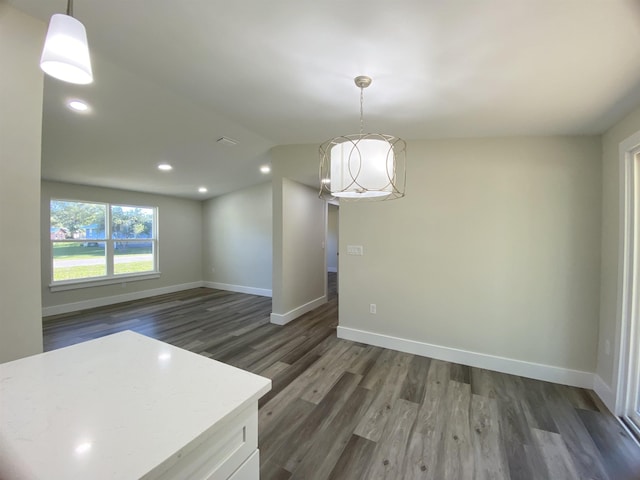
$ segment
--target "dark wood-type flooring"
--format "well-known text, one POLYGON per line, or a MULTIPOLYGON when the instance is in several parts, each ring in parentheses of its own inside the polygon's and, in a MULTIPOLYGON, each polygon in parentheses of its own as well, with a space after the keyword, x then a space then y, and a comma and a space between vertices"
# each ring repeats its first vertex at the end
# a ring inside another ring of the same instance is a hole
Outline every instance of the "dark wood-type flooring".
POLYGON ((330 280, 330 302, 283 327, 269 324, 272 299, 203 288, 48 318, 43 322, 46 351, 119 331, 129 329, 273 379, 273 390, 260 400, 259 435, 262 480, 313 479, 516 479, 600 479, 621 480, 640 479, 640 449, 616 420, 590 391, 484 370, 337 339, 337 299, 335 293, 335 277, 330 280))

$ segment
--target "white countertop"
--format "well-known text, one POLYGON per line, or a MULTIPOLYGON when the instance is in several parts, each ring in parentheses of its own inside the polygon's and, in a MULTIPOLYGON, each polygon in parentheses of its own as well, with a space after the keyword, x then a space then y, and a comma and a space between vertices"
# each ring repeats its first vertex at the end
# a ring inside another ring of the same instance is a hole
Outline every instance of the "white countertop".
POLYGON ((215 429, 215 425, 230 414, 250 405, 271 389, 270 380, 130 331, 126 331, 98 339, 0 365, 0 479, 91 479, 140 478, 162 463, 179 455, 182 448, 204 433, 215 429))

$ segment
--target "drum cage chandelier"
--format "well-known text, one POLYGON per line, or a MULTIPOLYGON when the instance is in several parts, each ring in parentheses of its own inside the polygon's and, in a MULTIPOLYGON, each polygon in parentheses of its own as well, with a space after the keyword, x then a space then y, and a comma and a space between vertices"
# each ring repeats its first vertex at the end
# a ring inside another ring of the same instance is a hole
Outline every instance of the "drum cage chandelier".
POLYGON ((319 148, 320 160, 320 197, 330 200, 336 199, 352 201, 356 200, 391 200, 405 196, 406 170, 406 144, 404 140, 391 135, 375 133, 364 133, 363 106, 363 92, 372 82, 371 77, 359 76, 354 79, 356 86, 360 88, 360 133, 335 137, 323 143, 319 148))

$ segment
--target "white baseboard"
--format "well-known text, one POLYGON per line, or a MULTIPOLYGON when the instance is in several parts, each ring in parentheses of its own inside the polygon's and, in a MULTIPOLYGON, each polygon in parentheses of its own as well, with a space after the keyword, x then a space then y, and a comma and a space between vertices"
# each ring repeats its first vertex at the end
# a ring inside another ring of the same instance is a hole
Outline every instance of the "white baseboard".
POLYGON ((615 395, 613 391, 610 386, 606 384, 602 378, 598 375, 594 373, 594 380, 593 389, 598 396, 609 410, 611 412, 615 413, 616 409, 615 395))
POLYGON ((284 314, 271 313, 270 320, 271 318, 271 323, 279 325, 284 325, 327 302, 327 296, 325 295, 296 308, 284 314))
POLYGON ((338 269, 337 267, 328 267, 327 270, 330 273, 337 273, 338 269))
POLYGON ((594 373, 569 369, 485 354, 430 344, 342 326, 337 327, 337 336, 341 338, 404 352, 489 370, 567 385, 590 389, 594 388, 594 373))
POLYGON ((93 308, 146 298, 159 295, 181 291, 204 286, 202 281, 198 281, 184 284, 175 285, 112 296, 98 298, 77 302, 58 305, 42 308, 42 313, 43 317, 68 313, 93 308))
POLYGON ((255 295, 268 297, 272 297, 272 290, 245 286, 237 285, 215 282, 204 282, 204 286, 210 288, 235 292, 255 295))

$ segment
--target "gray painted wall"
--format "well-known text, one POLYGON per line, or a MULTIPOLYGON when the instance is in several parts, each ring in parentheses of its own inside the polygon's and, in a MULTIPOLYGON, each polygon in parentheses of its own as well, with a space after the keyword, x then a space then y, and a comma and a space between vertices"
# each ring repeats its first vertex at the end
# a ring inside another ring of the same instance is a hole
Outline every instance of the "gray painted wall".
POLYGON ((202 202, 198 201, 151 194, 54 182, 43 181, 41 185, 41 217, 42 291, 42 306, 46 308, 86 301, 116 297, 120 295, 188 284, 202 281, 202 241, 203 237, 202 220, 202 202), (49 286, 51 275, 49 227, 49 203, 51 198, 117 203, 158 207, 159 268, 161 273, 160 278, 79 289, 54 292, 50 291, 49 286))
POLYGON ((587 372, 595 371, 598 333, 601 200, 601 148, 599 136, 472 139, 410 142, 406 199, 374 204, 342 204, 340 211, 340 326, 458 349, 587 372), (344 255, 348 244, 364 245, 364 257, 344 255), (370 303, 377 303, 377 315, 369 314, 370 303))
POLYGON ((45 24, 0 2, 0 61, 3 73, 0 77, 0 109, 3 113, 0 117, 0 263, 3 272, 0 281, 0 363, 42 352, 39 245, 40 241, 40 166, 43 78, 38 62, 46 29, 45 24))
POLYGON ((620 219, 621 212, 620 203, 621 186, 619 144, 628 137, 640 130, 640 108, 637 108, 605 133, 602 138, 603 149, 602 214, 602 253, 601 276, 600 316, 599 329, 598 360, 597 373, 609 387, 613 387, 615 345, 618 340, 616 336, 616 327, 619 322, 618 303, 620 266, 619 261, 620 233, 621 224, 620 219), (610 346, 609 353, 606 353, 605 345, 608 341, 610 346))
POLYGON ((252 288, 271 290, 272 282, 272 184, 268 182, 206 201, 203 208, 204 240, 204 255, 203 264, 205 281, 252 288))
POLYGON ((273 211, 273 291, 272 322, 275 317, 286 322, 303 313, 308 308, 326 301, 326 252, 323 246, 326 242, 327 210, 325 201, 318 198, 318 190, 292 179, 308 181, 317 171, 317 146, 310 145, 280 146, 271 150, 272 164, 273 211))

